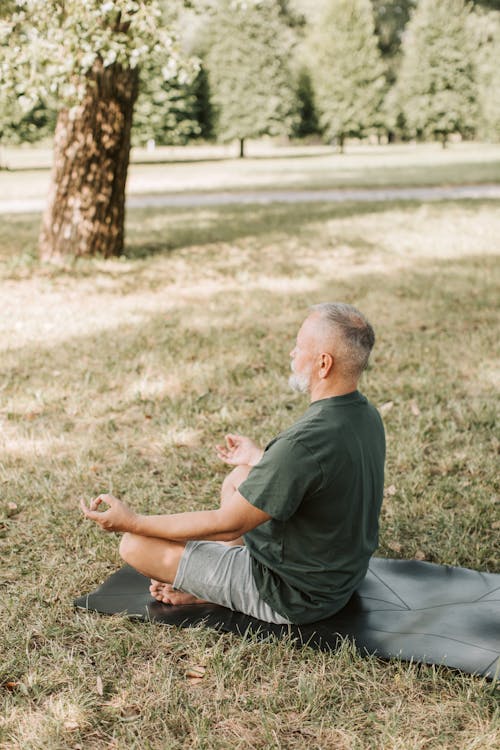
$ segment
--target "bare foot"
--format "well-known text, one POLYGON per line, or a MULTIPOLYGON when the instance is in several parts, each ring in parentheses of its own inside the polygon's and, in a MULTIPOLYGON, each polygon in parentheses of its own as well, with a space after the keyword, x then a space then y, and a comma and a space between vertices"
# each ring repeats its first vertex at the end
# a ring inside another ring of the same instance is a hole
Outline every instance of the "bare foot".
POLYGON ((151 594, 156 600, 164 603, 173 605, 194 604, 202 604, 206 603, 205 600, 200 599, 190 594, 175 590, 172 585, 151 579, 151 584, 149 589, 151 594))

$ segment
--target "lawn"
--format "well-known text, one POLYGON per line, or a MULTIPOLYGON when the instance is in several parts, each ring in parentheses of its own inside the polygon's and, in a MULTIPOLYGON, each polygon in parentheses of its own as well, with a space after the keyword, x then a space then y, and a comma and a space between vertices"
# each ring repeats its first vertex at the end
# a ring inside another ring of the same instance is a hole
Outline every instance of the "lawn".
POLYGON ((2 217, 1 275, 0 536, 2 579, 0 748, 8 749, 142 748, 396 750, 494 750, 500 741, 498 695, 491 683, 448 670, 359 657, 347 643, 337 655, 296 649, 286 642, 260 643, 201 629, 186 631, 75 612, 71 601, 118 567, 117 540, 81 519, 76 501, 110 490, 142 511, 167 512, 215 507, 225 467, 217 461, 213 445, 230 429, 264 442, 302 413, 307 403, 287 388, 289 350, 308 305, 326 299, 356 303, 374 323, 378 341, 361 389, 383 412, 388 438, 387 478, 378 555, 413 558, 498 572, 499 493, 496 418, 500 212, 498 202, 467 203, 261 206, 129 211, 127 253, 122 259, 79 262, 63 270, 41 265, 34 258, 38 216, 2 217), (188 672, 201 664, 205 677, 193 681, 188 672))
MULTIPOLYGON (((344 156, 325 146, 273 146, 263 141, 249 146, 249 157, 243 160, 234 158, 234 147, 206 146, 184 148, 158 148, 153 155, 143 150, 133 150, 128 185, 129 195, 197 191, 226 191, 286 189, 291 190, 307 189, 423 186, 492 183, 500 183, 500 144, 453 143, 444 151, 439 144, 400 144, 388 146, 351 145, 344 156)), ((4 162, 11 167, 10 171, 0 171, 0 195, 12 200, 43 197, 48 191, 51 153, 47 148, 4 148, 4 162)))

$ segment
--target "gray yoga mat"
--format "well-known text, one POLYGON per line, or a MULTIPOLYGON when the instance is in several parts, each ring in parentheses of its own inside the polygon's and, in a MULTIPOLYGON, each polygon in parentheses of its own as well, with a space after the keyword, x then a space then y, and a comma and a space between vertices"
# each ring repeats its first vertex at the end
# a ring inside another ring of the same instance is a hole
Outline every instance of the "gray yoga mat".
POLYGON ((205 626, 239 634, 256 633, 261 637, 291 635, 298 644, 323 649, 335 649, 344 637, 352 640, 361 654, 374 654, 381 658, 398 658, 402 660, 447 666, 469 673, 496 679, 500 670, 500 574, 484 573, 463 568, 437 565, 425 562, 372 558, 366 578, 346 606, 334 616, 311 624, 299 626, 282 626, 270 624, 213 604, 173 606, 160 603, 150 597, 149 580, 127 565, 108 578, 94 591, 75 600, 76 607, 105 614, 122 613, 140 620, 160 622, 181 627, 205 626))

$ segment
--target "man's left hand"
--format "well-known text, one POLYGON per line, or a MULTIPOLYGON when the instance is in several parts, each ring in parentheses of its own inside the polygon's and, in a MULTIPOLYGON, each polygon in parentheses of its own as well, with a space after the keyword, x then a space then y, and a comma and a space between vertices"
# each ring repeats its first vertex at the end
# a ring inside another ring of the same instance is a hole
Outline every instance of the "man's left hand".
POLYGON ((137 518, 137 514, 130 509, 122 502, 117 498, 108 494, 102 494, 90 502, 88 507, 84 500, 80 500, 80 504, 82 511, 87 518, 97 523, 103 530, 117 532, 122 532, 133 531, 135 522, 137 518), (109 507, 105 511, 98 510, 99 506, 104 503, 109 507))

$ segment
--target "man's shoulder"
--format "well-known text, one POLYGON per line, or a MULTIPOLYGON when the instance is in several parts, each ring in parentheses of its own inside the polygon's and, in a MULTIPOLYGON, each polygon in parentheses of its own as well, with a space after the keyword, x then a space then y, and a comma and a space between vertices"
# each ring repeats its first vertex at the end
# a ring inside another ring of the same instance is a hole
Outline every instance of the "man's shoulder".
POLYGON ((360 393, 358 398, 336 401, 326 399, 322 402, 314 402, 308 410, 295 422, 273 439, 268 447, 281 443, 275 451, 284 454, 287 450, 295 455, 309 453, 320 463, 350 451, 350 446, 353 442, 357 445, 360 439, 364 442, 383 441, 384 433, 383 423, 377 408, 360 393))
POLYGON ((280 456, 292 455, 296 457, 301 453, 308 453, 307 443, 304 439, 304 432, 295 430, 291 427, 280 433, 267 444, 265 452, 271 451, 274 456, 282 455, 280 456))

